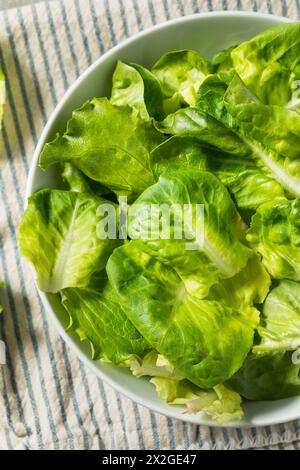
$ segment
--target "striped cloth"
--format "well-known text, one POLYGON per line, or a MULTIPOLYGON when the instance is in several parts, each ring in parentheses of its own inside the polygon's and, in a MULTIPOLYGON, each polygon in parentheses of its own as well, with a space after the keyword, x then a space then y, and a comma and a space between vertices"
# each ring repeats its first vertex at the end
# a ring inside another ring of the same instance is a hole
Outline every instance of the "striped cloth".
POLYGON ((0 367, 0 448, 29 449, 133 449, 137 448, 156 449, 242 449, 249 448, 300 449, 300 421, 278 426, 247 430, 210 428, 188 424, 157 415, 121 396, 86 369, 66 346, 49 323, 35 289, 28 265, 21 262, 16 241, 16 230, 22 212, 25 183, 34 149, 38 138, 51 112, 71 83, 96 59, 107 50, 135 32, 171 18, 210 10, 237 9, 261 11, 297 18, 300 14, 300 0, 159 0, 68 0, 41 3, 35 6, 1 12, 0 17, 0 62, 7 79, 7 100, 3 130, 3 151, 0 157, 0 279, 5 279, 6 287, 1 292, 1 301, 6 311, 1 317, 0 337, 7 343, 7 366, 0 367))

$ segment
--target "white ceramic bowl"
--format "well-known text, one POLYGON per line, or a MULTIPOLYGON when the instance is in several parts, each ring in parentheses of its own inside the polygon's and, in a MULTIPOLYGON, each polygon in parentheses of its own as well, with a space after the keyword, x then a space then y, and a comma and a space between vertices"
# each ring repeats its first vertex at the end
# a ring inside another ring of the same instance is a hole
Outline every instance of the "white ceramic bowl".
MULTIPOLYGON (((56 187, 57 177, 52 169, 44 173, 38 167, 38 159, 42 148, 46 142, 50 140, 56 131, 64 129, 71 112, 87 100, 95 96, 109 96, 112 73, 118 59, 138 63, 149 66, 164 53, 173 50, 185 48, 193 49, 208 58, 220 50, 248 39, 268 28, 289 21, 284 18, 267 15, 244 12, 215 12, 217 13, 201 14, 182 18, 167 22, 140 33, 110 50, 85 71, 68 91, 51 116, 40 138, 32 163, 27 185, 26 198, 39 189, 45 187, 56 187)), ((136 379, 125 369, 91 360, 89 346, 79 341, 78 337, 65 332, 67 320, 56 297, 39 292, 43 303, 51 320, 56 326, 60 334, 83 362, 95 372, 97 376, 131 399, 157 412, 196 424, 207 424, 216 426, 216 422, 210 422, 198 415, 182 415, 182 409, 164 404, 158 397, 153 386, 147 379, 136 379)), ((271 402, 254 402, 245 404, 245 420, 240 423, 230 423, 233 427, 268 425, 292 420, 300 417, 300 397, 271 402)))

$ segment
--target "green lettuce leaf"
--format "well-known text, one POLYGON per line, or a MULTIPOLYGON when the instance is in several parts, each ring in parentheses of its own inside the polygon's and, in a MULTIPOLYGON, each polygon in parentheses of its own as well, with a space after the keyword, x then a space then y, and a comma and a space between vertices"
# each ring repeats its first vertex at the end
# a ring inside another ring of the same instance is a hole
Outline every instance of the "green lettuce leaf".
POLYGON ((0 129, 1 127, 2 120, 3 114, 3 106, 5 102, 5 79, 1 69, 0 70, 0 129))
POLYGON ((188 409, 188 412, 195 412, 202 411, 204 407, 211 404, 216 399, 216 395, 213 390, 206 391, 202 390, 198 387, 187 380, 175 380, 164 377, 154 377, 149 381, 155 386, 158 396, 168 404, 177 405, 187 405, 188 409), (198 410, 191 406, 189 410, 190 403, 196 400, 198 401, 198 410), (202 407, 200 409, 200 399, 202 407))
POLYGON ((217 53, 213 58, 211 62, 214 67, 214 72, 219 75, 226 81, 232 79, 235 72, 232 59, 231 56, 231 52, 238 46, 234 45, 230 47, 217 53))
POLYGON ((175 380, 179 380, 183 379, 182 374, 178 371, 175 368, 165 357, 154 350, 153 350, 148 353, 141 359, 135 356, 130 358, 128 365, 133 375, 137 377, 147 376, 156 377, 162 377, 171 379, 175 380))
POLYGON ((184 169, 193 168, 204 171, 209 171, 217 176, 230 192, 238 208, 242 210, 255 210, 263 203, 275 198, 284 196, 284 191, 279 183, 256 165, 255 160, 251 158, 244 158, 224 153, 214 149, 205 147, 195 139, 177 136, 174 136, 169 139, 154 149, 151 154, 151 161, 153 172, 157 176, 167 173, 180 171, 184 169))
POLYGON ((84 287, 88 286, 94 273, 99 272, 105 267, 108 258, 113 249, 120 244, 120 240, 100 239, 97 234, 97 225, 102 218, 96 214, 98 206, 106 201, 88 194, 56 190, 45 189, 38 192, 29 198, 27 207, 20 223, 18 238, 21 254, 28 259, 36 270, 39 288, 45 292, 55 293, 67 287, 84 287))
POLYGON ((113 252, 107 264, 107 272, 111 283, 118 295, 123 309, 132 323, 153 348, 169 360, 173 366, 189 380, 200 387, 206 389, 223 382, 234 374, 242 365, 248 352, 252 348, 254 331, 258 321, 258 314, 246 314, 216 301, 200 300, 188 294, 182 281, 173 269, 142 251, 139 242, 131 241, 113 252))
POLYGON ((276 105, 268 106, 260 102, 245 86, 239 77, 235 76, 228 86, 217 77, 207 79, 199 90, 198 101, 199 108, 218 119, 232 131, 236 133, 250 150, 250 154, 255 159, 257 166, 261 168, 281 184, 284 189, 295 196, 300 195, 300 162, 297 149, 300 143, 300 115, 276 105))
POLYGON ((221 278, 230 278, 239 272, 246 264, 252 253, 241 241, 243 234, 241 219, 226 189, 218 179, 210 173, 193 170, 162 175, 156 184, 147 189, 132 205, 129 216, 128 232, 131 239, 138 239, 143 241, 143 249, 163 262, 172 266, 183 280, 188 291, 202 298, 208 294, 209 288, 221 278), (181 220, 182 208, 190 203, 191 213, 188 221, 181 220), (165 205, 169 208, 165 213, 158 208, 154 215, 153 208, 154 204, 165 205), (178 228, 181 233, 184 224, 185 232, 180 239, 176 233, 178 228), (197 205, 203 204, 203 214, 199 213, 197 205), (193 245, 193 249, 187 249, 187 242, 193 245), (149 238, 149 228, 153 230, 149 238), (178 220, 182 225, 178 226, 178 220), (205 227, 201 226, 201 220, 205 227))
POLYGON ((241 369, 228 381, 228 385, 248 400, 277 400, 296 396, 300 394, 300 364, 298 360, 296 364, 293 360, 293 353, 284 351, 279 353, 265 355, 260 357, 250 353, 241 369))
POLYGON ((300 162, 298 149, 300 144, 300 116, 292 111, 283 108, 279 106, 268 106, 256 101, 245 91, 245 87, 239 78, 235 77, 231 83, 225 95, 225 105, 233 120, 233 127, 249 145, 255 155, 269 170, 284 187, 293 194, 300 195, 300 162))
POLYGON ((261 262, 259 257, 254 254, 249 259, 247 265, 238 273, 230 279, 219 280, 219 282, 211 287, 207 299, 219 301, 238 309, 243 309, 244 313, 248 312, 255 315, 255 310, 252 304, 262 304, 266 298, 270 288, 271 280, 269 275, 261 262))
POLYGON ((279 279, 287 278, 296 281, 300 281, 300 199, 292 200, 280 199, 266 203, 259 207, 255 215, 253 216, 250 229, 247 235, 247 239, 262 256, 263 262, 272 277, 279 279))
POLYGON ((161 133, 188 138, 212 148, 218 149, 219 151, 224 152, 242 157, 246 157, 251 154, 251 150, 236 134, 226 127, 216 119, 208 114, 195 108, 185 108, 167 116, 162 122, 156 122, 155 126, 161 133))
POLYGON ((150 382, 155 386, 158 396, 167 403, 171 405, 186 405, 186 409, 185 413, 193 413, 204 412, 210 417, 220 423, 240 420, 243 416, 243 411, 241 408, 241 399, 239 395, 222 385, 218 385, 210 390, 203 390, 198 387, 184 378, 165 357, 153 350, 148 353, 142 360, 133 355, 129 360, 130 368, 132 372, 136 377, 147 376, 152 376, 150 382))
POLYGON ((139 333, 126 316, 115 296, 111 295, 109 285, 105 285, 104 289, 98 288, 98 291, 88 288, 69 288, 62 290, 61 294, 62 298, 62 304, 67 311, 70 317, 70 321, 68 331, 78 334, 81 340, 88 340, 91 346, 93 360, 101 359, 110 361, 116 364, 121 364, 133 357, 143 357, 150 348, 146 341, 139 333))
POLYGON ((249 41, 243 43, 231 52, 231 58, 235 69, 245 83, 261 100, 265 104, 284 106, 296 109, 300 109, 300 102, 299 95, 296 91, 300 84, 296 81, 300 79, 300 57, 299 53, 300 45, 300 23, 292 23, 294 22, 278 26, 263 32, 249 41))
MULTIPOLYGON (((217 396, 217 398, 210 404, 206 405, 203 409, 207 415, 217 422, 221 424, 226 423, 232 421, 239 421, 243 419, 244 413, 242 407, 242 400, 240 395, 221 384, 214 387, 214 390, 217 396)), ((193 406, 197 406, 197 403, 195 399, 193 406)))
POLYGON ((39 164, 42 169, 47 169, 51 164, 70 162, 90 178, 100 183, 120 195, 128 195, 132 196, 140 194, 143 190, 153 183, 153 178, 149 158, 150 151, 162 141, 163 137, 155 130, 150 122, 144 122, 136 118, 129 108, 114 107, 106 98, 95 98, 72 113, 72 119, 68 122, 66 134, 62 135, 58 134, 54 141, 46 144, 41 154, 39 164))
POLYGON ((154 384, 159 397, 169 404, 174 405, 186 405, 186 413, 194 413, 204 412, 209 417, 221 424, 233 421, 240 421, 244 416, 241 406, 241 396, 235 392, 230 390, 223 385, 217 385, 211 390, 206 391, 202 390, 186 380, 177 381, 162 377, 155 377, 149 381, 154 384))
POLYGON ((80 170, 70 163, 65 163, 63 167, 62 177, 65 182, 69 186, 70 191, 79 192, 90 194, 100 197, 109 194, 109 190, 99 183, 89 178, 80 170))
POLYGON ((113 77, 113 83, 110 101, 113 105, 120 106, 128 106, 134 110, 141 119, 148 120, 152 117, 159 120, 164 117, 163 104, 163 97, 160 83, 156 76, 148 70, 140 65, 136 64, 127 64, 121 61, 118 61, 113 77))
POLYGON ((267 298, 263 308, 263 324, 258 329, 261 339, 260 343, 254 347, 253 352, 259 355, 283 351, 293 351, 300 347, 300 284, 287 280, 282 280, 270 293, 267 298))
POLYGON ((211 72, 212 68, 209 62, 194 51, 186 50, 169 52, 164 55, 156 62, 152 68, 152 72, 160 81, 164 98, 164 107, 166 114, 172 113, 181 107, 189 105, 194 106, 198 89, 205 77, 211 72))

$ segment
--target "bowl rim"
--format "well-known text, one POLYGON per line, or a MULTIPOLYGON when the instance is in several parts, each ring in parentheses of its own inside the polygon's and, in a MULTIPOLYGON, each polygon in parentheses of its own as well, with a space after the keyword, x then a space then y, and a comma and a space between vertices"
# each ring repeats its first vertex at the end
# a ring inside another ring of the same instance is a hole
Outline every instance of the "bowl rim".
MULTIPOLYGON (((242 17, 268 19, 283 23, 293 22, 293 19, 266 13, 247 11, 219 11, 199 13, 176 18, 157 24, 135 34, 117 44, 102 55, 85 70, 73 83, 66 91, 51 113, 43 130, 38 140, 28 174, 25 192, 24 208, 26 208, 28 203, 28 198, 34 193, 33 189, 35 177, 35 173, 42 148, 47 141, 48 135, 57 117, 64 107, 69 98, 77 88, 95 69, 118 51, 141 38, 149 35, 158 30, 170 27, 175 24, 182 23, 187 23, 201 19, 216 17, 242 17)), ((169 405, 166 410, 165 404, 153 403, 148 399, 143 397, 137 392, 132 392, 109 376, 103 371, 99 369, 92 359, 87 357, 70 336, 63 327, 49 301, 46 294, 39 290, 37 285, 36 278, 33 267, 30 265, 33 275, 35 286, 48 317, 62 338, 83 364, 93 371, 98 377, 115 390, 133 401, 155 412, 171 418, 180 420, 192 424, 209 426, 217 428, 246 428, 268 426, 290 421, 300 419, 300 411, 295 415, 285 420, 278 418, 269 419, 260 424, 255 424, 248 422, 237 422, 222 424, 197 417, 197 415, 178 414, 178 408, 169 405)))

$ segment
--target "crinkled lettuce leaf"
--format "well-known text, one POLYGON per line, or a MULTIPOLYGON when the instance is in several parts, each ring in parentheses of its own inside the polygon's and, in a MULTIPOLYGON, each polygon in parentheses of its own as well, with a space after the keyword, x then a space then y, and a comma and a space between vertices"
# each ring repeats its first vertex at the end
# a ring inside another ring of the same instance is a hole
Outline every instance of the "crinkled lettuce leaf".
POLYGON ((174 405, 186 405, 186 413, 196 413, 203 412, 210 418, 221 424, 233 421, 238 421, 244 418, 244 414, 241 405, 242 400, 239 394, 229 389, 223 385, 216 385, 213 389, 205 391, 197 387, 187 380, 176 381, 168 378, 160 377, 154 377, 149 381, 155 385, 156 391, 159 397, 169 404, 174 405))
MULTIPOLYGON (((241 408, 242 402, 241 396, 236 392, 231 390, 222 384, 221 384, 214 387, 214 390, 218 398, 210 404, 204 407, 204 410, 207 415, 220 424, 225 423, 232 421, 238 421, 243 420, 244 414, 242 407, 241 408)), ((196 405, 196 400, 194 403, 194 408, 196 405)))
POLYGON ((241 369, 228 381, 228 385, 243 397, 249 400, 277 400, 296 396, 300 394, 300 362, 293 360, 293 353, 289 351, 283 351, 276 354, 269 354, 261 356, 250 354, 247 358, 241 369))
POLYGON ((248 143, 257 159, 266 166, 286 190, 295 195, 300 195, 300 161, 298 149, 300 145, 300 116, 292 111, 286 109, 279 106, 267 106, 251 99, 250 95, 244 92, 245 88, 240 79, 235 77, 231 83, 225 95, 225 105, 231 116, 233 121, 232 126, 242 137, 246 143, 248 143))
POLYGON ((216 398, 216 395, 213 390, 202 390, 198 387, 187 380, 176 380, 165 377, 158 377, 160 376, 151 378, 150 382, 155 386, 158 396, 168 404, 177 405, 187 405, 187 412, 195 413, 203 410, 205 406, 211 405, 216 398), (197 409, 193 405, 197 399, 197 409), (201 400, 201 406, 199 405, 201 400))
POLYGON ((153 74, 157 77, 161 84, 164 100, 164 107, 166 114, 172 113, 181 107, 190 106, 194 106, 198 89, 204 78, 213 71, 211 64, 205 59, 194 51, 186 50, 180 50, 167 53, 160 58, 154 65, 151 70, 153 74))
POLYGON ((300 87, 300 83, 296 81, 300 79, 300 23, 292 23, 294 22, 278 26, 263 32, 249 41, 243 43, 231 52, 231 58, 236 71, 248 87, 266 104, 284 106, 300 110, 300 97, 297 91, 300 87))
POLYGON ((249 259, 247 264, 241 271, 231 278, 219 280, 219 282, 211 287, 207 299, 217 300, 238 309, 242 309, 246 312, 255 314, 254 304, 262 304, 265 300, 269 291, 271 283, 270 277, 263 265, 259 257, 253 254, 249 259))
POLYGON ((210 173, 196 170, 187 170, 161 176, 156 184, 147 189, 133 204, 129 216, 128 233, 131 238, 141 240, 144 246, 144 250, 175 269, 185 284, 186 289, 191 293, 202 298, 207 295, 210 287, 220 279, 230 278, 239 272, 246 264, 252 253, 242 242, 243 232, 241 219, 226 189, 218 179, 210 173), (186 204, 190 204, 191 214, 188 221, 181 219, 182 209, 186 204), (169 206, 169 210, 165 212, 160 209, 159 205, 169 206), (198 210, 201 203, 203 207, 203 212, 198 210), (182 238, 178 236, 177 229, 179 228, 182 238), (153 231, 149 237, 149 227, 153 231), (155 203, 157 210, 153 211, 155 203), (181 233, 185 227, 185 234, 181 233), (191 246, 188 250, 187 243, 191 246))
POLYGON ((294 112, 275 105, 271 106, 264 105, 260 100, 247 89, 239 77, 235 76, 228 85, 217 77, 209 78, 203 83, 203 87, 199 89, 198 102, 199 108, 216 118, 241 138, 246 146, 250 149, 256 164, 281 184, 286 191, 294 195, 300 195, 300 161, 297 149, 300 142, 300 116, 294 112))
POLYGON ((282 199, 271 201, 260 206, 255 214, 252 218, 250 229, 247 234, 247 239, 252 245, 262 256, 263 263, 273 278, 278 279, 282 279, 286 278, 291 280, 300 281, 300 199, 290 200, 283 198, 282 199))
POLYGON ((128 64, 121 61, 118 61, 112 80, 113 82, 111 96, 110 100, 113 105, 120 106, 128 106, 134 110, 141 119, 146 120, 153 118, 159 120, 164 117, 163 104, 163 96, 160 83, 156 76, 143 66, 136 64, 128 64))
POLYGON ((147 376, 156 377, 162 377, 171 379, 175 380, 179 380, 183 379, 183 375, 178 371, 175 368, 165 357, 154 350, 151 350, 141 359, 135 356, 129 359, 128 364, 133 375, 137 377, 147 376))
POLYGON ((94 360, 101 359, 107 360, 117 364, 123 363, 131 358, 143 357, 150 348, 146 341, 139 333, 125 314, 121 306, 116 297, 111 294, 109 284, 105 283, 104 287, 99 286, 97 290, 89 288, 71 288, 63 289, 61 293, 62 299, 62 304, 69 314, 70 322, 67 331, 77 333, 81 340, 89 340, 92 351, 92 356, 94 360))
POLYGON ((282 280, 269 294, 264 304, 263 310, 262 325, 258 329, 261 339, 259 344, 255 346, 253 350, 254 354, 261 355, 283 351, 293 351, 300 347, 300 284, 293 281, 286 280, 282 280))
POLYGON ((204 147, 197 139, 178 136, 174 136, 169 139, 154 149, 151 154, 151 162, 153 171, 156 176, 166 173, 181 171, 183 169, 193 168, 205 171, 209 171, 217 176, 230 192, 238 208, 242 210, 255 210, 263 203, 278 197, 284 196, 284 192, 280 184, 267 173, 257 166, 254 159, 235 156, 215 149, 204 147))
POLYGON ((162 263, 156 258, 150 256, 141 250, 141 244, 136 241, 131 241, 113 252, 107 264, 107 272, 111 283, 118 295, 123 309, 132 323, 153 348, 169 360, 172 365, 188 379, 199 387, 207 389, 223 382, 234 374, 242 365, 253 343, 254 330, 258 322, 257 312, 248 314, 216 301, 206 300, 201 300, 188 294, 184 284, 173 268, 162 263))
POLYGON ((96 214, 98 206, 106 201, 88 194, 67 191, 46 189, 38 192, 29 198, 27 207, 20 223, 18 237, 21 254, 28 259, 36 270, 39 288, 45 292, 55 293, 67 287, 84 287, 88 286, 94 273, 102 271, 110 255, 114 248, 120 244, 119 240, 99 238, 97 234, 97 225, 102 218, 96 214))
POLYGON ((163 140, 161 134, 155 130, 151 122, 145 122, 137 118, 130 109, 114 106, 105 98, 94 98, 75 111, 68 123, 66 133, 62 135, 58 134, 52 142, 46 144, 40 156, 39 164, 42 169, 47 169, 51 164, 70 162, 90 178, 97 181, 117 194, 132 196, 140 194, 143 190, 153 183, 153 176, 150 167, 150 151, 163 140))

